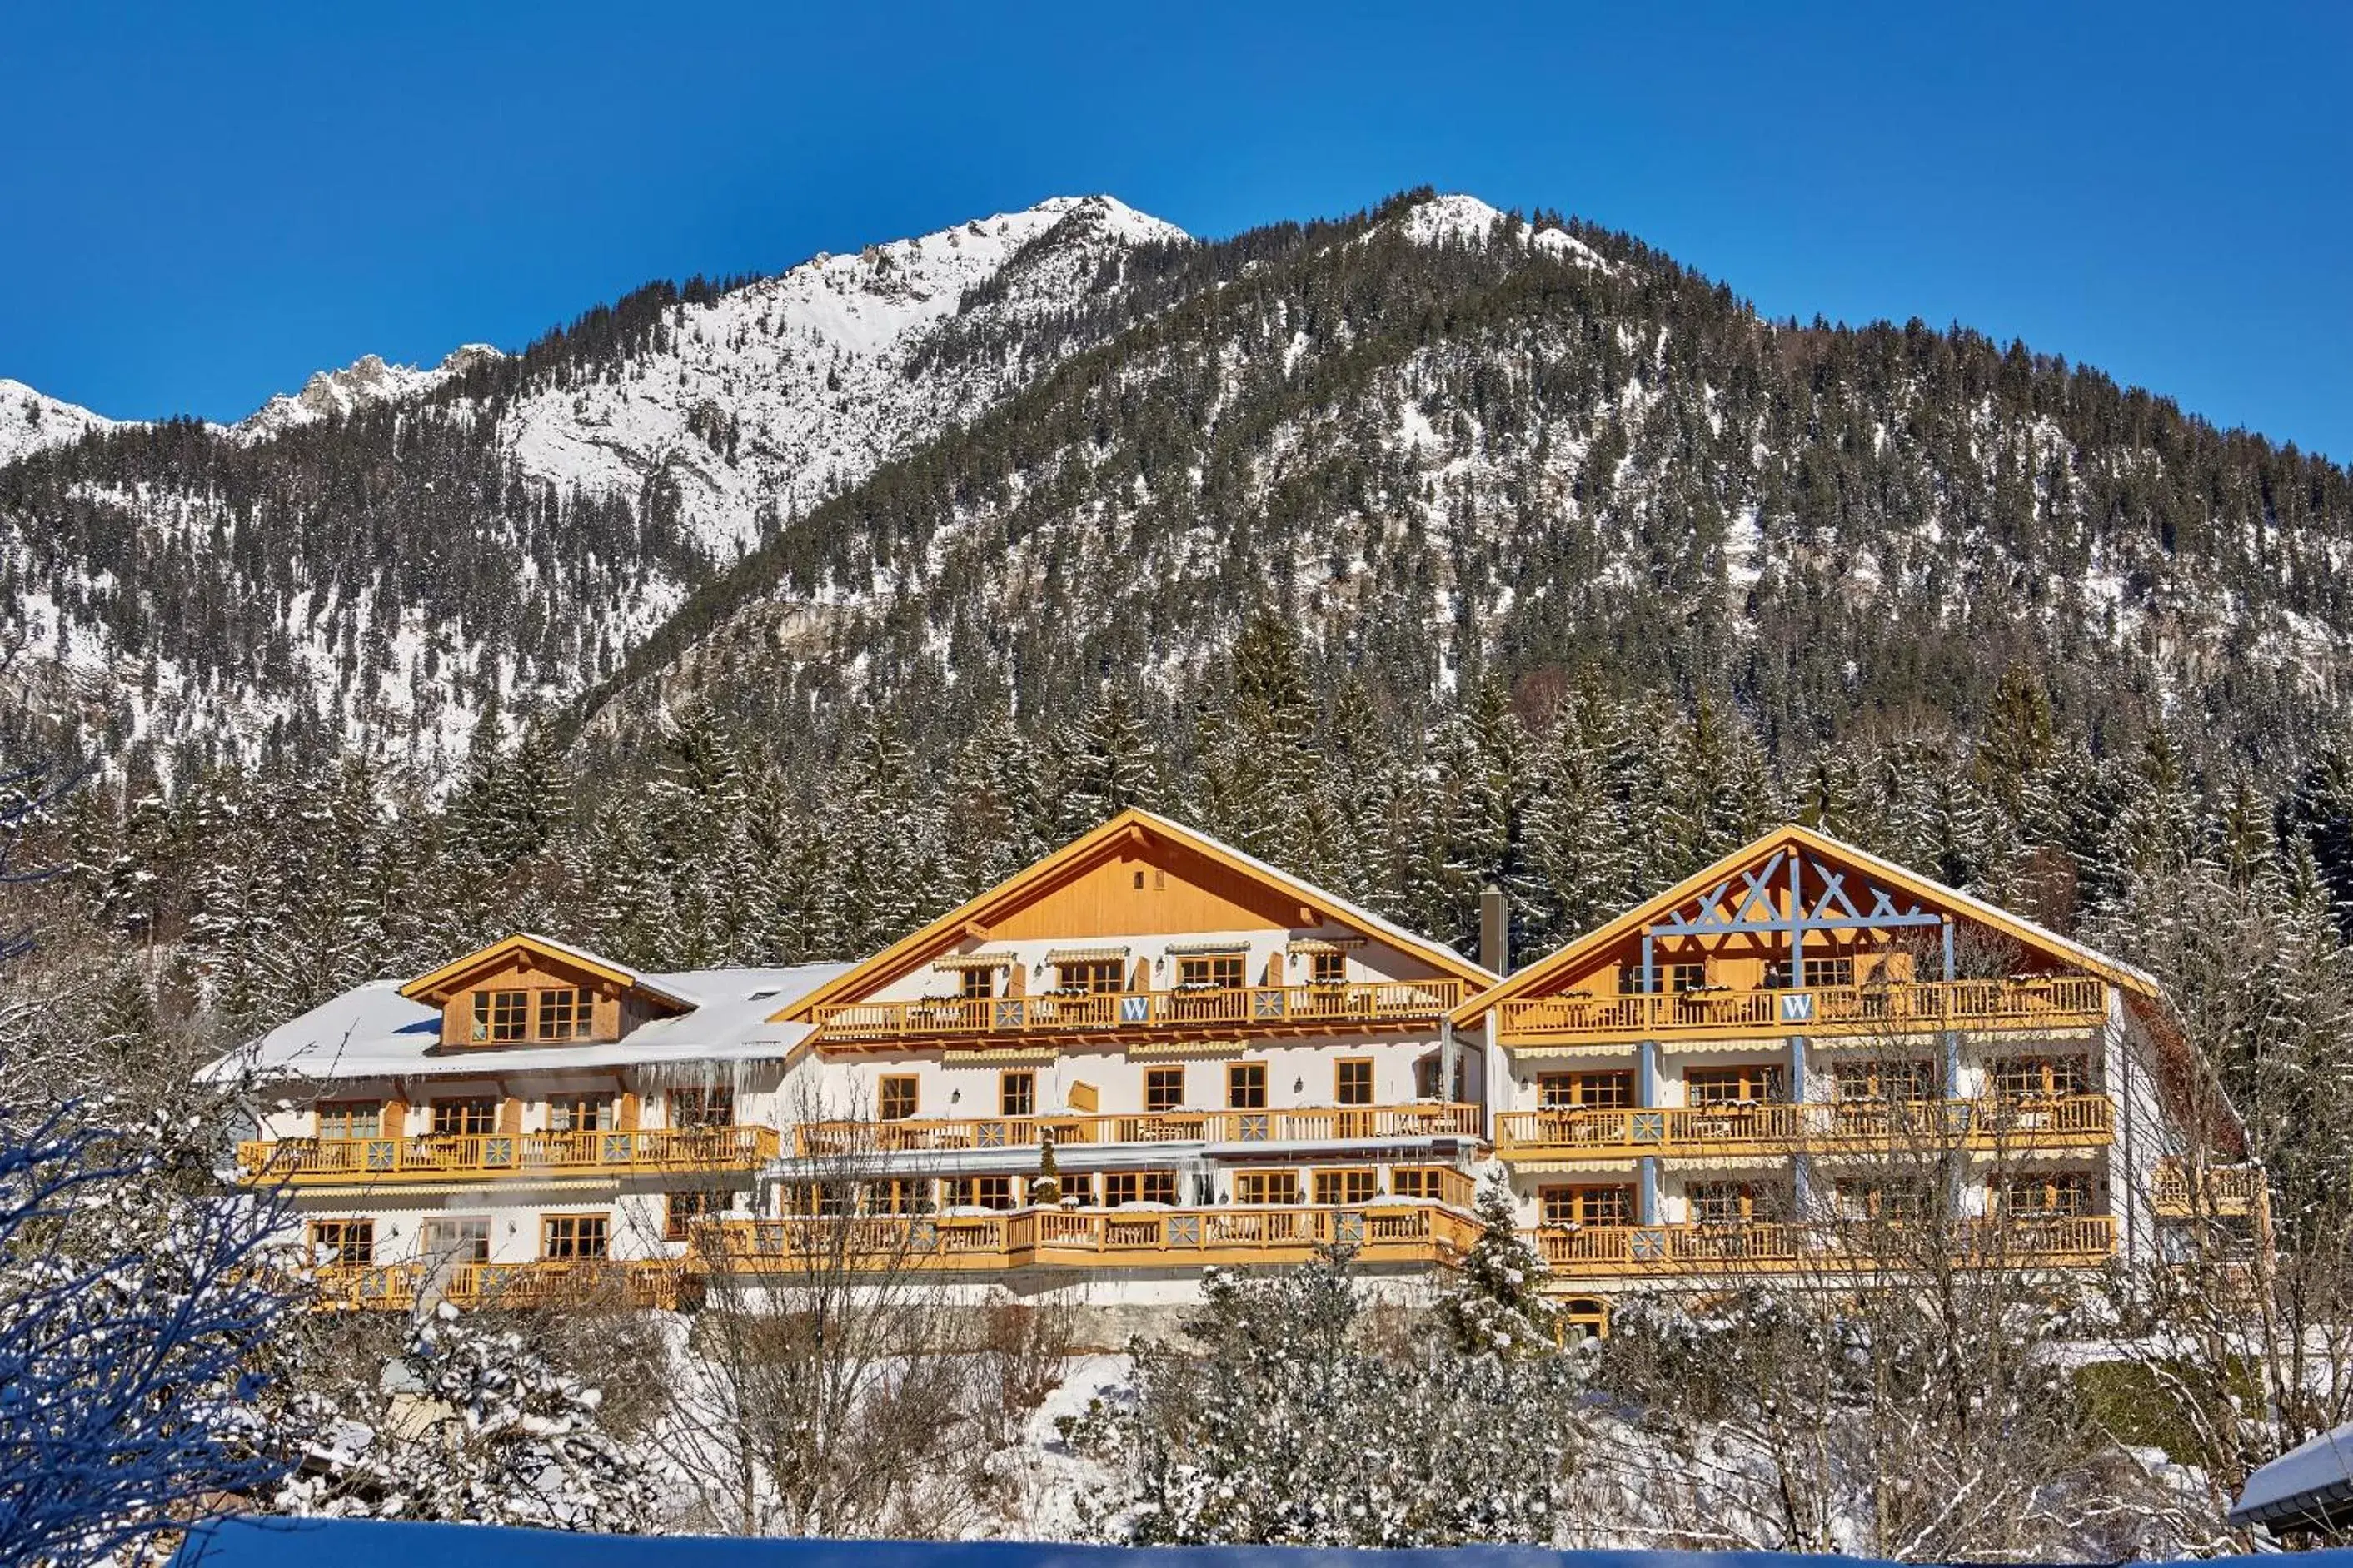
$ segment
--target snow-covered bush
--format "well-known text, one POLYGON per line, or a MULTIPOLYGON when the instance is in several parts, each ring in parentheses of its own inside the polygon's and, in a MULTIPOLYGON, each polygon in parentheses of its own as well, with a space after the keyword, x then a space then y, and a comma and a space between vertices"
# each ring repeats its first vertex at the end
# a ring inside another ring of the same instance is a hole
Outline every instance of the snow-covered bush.
POLYGON ((280 1219, 275 1204, 263 1195, 224 1195, 186 1179, 175 1154, 191 1145, 192 1129, 164 1118, 119 1124, 104 1101, 35 1110, 0 1091, 0 1563, 75 1563, 121 1552, 237 1494, 269 1488, 286 1468, 266 1444, 255 1442, 249 1405, 259 1392, 258 1356, 290 1303, 259 1261, 280 1219))
POLYGON ((1117 1479, 1091 1501, 1087 1519, 1097 1532, 1134 1544, 1256 1543, 1403 1547, 1489 1542, 1550 1542, 1555 1537, 1571 1457, 1577 1361, 1559 1356, 1525 1362, 1463 1353, 1448 1341, 1427 1335, 1393 1354, 1375 1353, 1356 1332, 1364 1307, 1344 1253, 1285 1273, 1249 1279, 1212 1269, 1204 1279, 1205 1305, 1187 1326, 1190 1347, 1140 1342, 1133 1347, 1133 1400, 1073 1421, 1067 1435, 1073 1447, 1103 1459, 1117 1479))
POLYGON ((375 1384, 342 1395, 310 1390, 296 1402, 294 1422, 308 1432, 309 1463, 280 1489, 278 1507, 290 1513, 509 1524, 613 1532, 644 1531, 658 1523, 658 1491, 650 1473, 599 1426, 600 1392, 554 1367, 517 1332, 462 1316, 446 1302, 415 1327, 406 1349, 375 1384))

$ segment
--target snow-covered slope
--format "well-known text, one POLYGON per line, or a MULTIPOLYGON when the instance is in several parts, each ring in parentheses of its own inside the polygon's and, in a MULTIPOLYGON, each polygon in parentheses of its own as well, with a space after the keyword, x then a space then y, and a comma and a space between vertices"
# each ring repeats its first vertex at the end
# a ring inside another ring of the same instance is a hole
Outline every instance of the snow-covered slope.
POLYGON ((787 519, 866 475, 882 459, 976 412, 1039 368, 1018 349, 1001 365, 913 378, 908 370, 934 331, 961 313, 966 292, 995 280, 1018 256, 1023 263, 976 315, 1012 330, 1072 304, 1105 260, 1140 245, 1185 241, 1184 232, 1107 196, 1054 199, 922 237, 813 260, 703 306, 680 307, 665 350, 634 363, 626 376, 535 389, 501 416, 501 441, 522 473, 563 486, 632 495, 658 471, 680 486, 682 512, 698 542, 719 557, 755 538, 763 506, 787 519))
MULTIPOLYGON (((1505 220, 1506 214, 1474 196, 1450 193, 1419 203, 1391 222, 1400 234, 1419 244, 1484 244, 1505 220)), ((1609 271, 1609 265, 1591 248, 1564 230, 1556 227, 1532 228, 1524 225, 1517 230, 1520 244, 1542 253, 1609 271)))
POLYGON ((85 434, 114 427, 118 423, 80 406, 48 396, 19 382, 0 377, 0 466, 35 451, 78 438, 85 434))

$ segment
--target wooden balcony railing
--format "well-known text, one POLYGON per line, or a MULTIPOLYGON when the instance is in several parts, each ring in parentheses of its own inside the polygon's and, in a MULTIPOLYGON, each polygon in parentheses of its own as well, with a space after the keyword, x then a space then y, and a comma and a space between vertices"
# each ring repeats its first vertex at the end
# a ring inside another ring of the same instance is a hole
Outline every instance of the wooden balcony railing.
MULTIPOLYGON (((563 1260, 460 1265, 448 1269, 438 1287, 438 1297, 462 1308, 523 1309, 569 1305, 596 1300, 617 1300, 635 1306, 675 1310, 692 1291, 701 1276, 697 1259, 563 1260)), ((420 1262, 369 1266, 336 1266, 315 1270, 312 1279, 321 1308, 412 1310, 435 1273, 433 1266, 420 1262)))
POLYGON ((1432 1102, 1392 1106, 1057 1115, 968 1119, 913 1118, 884 1121, 836 1121, 807 1124, 796 1130, 796 1152, 803 1157, 1036 1148, 1050 1141, 1059 1147, 1193 1142, 1330 1142, 1482 1136, 1482 1110, 1473 1104, 1432 1102))
POLYGON ((1433 1024, 1463 999, 1464 984, 1457 979, 1429 980, 1324 986, 1264 986, 831 1004, 815 1010, 820 1046, 881 1045, 910 1038, 1089 1034, 1117 1035, 1203 1028, 1239 1031, 1294 1032, 1327 1025, 1405 1026, 1433 1024))
POLYGON ((537 1174, 557 1176, 752 1171, 778 1154, 781 1141, 776 1129, 753 1126, 334 1140, 303 1139, 240 1142, 238 1163, 248 1181, 338 1184, 537 1174))
POLYGON ((2034 1100, 1967 1100, 1773 1103, 1648 1109, 1586 1109, 1501 1112, 1494 1117, 1496 1152, 1505 1160, 1654 1154, 1672 1156, 1707 1153, 1932 1150, 1960 1145, 1975 1148, 2097 1147, 2113 1139, 2114 1102, 2101 1094, 2034 1100))
MULTIPOLYGON (((1915 1262, 1899 1246, 1877 1250, 1861 1235, 1843 1234, 1836 1224, 1752 1223, 1746 1224, 1603 1226, 1537 1229, 1530 1235, 1555 1273, 1567 1278, 1683 1276, 1795 1272, 1800 1268, 1849 1269, 1870 1267, 1904 1268, 1915 1262)), ((1955 1232, 1951 1243, 1955 1260, 1974 1267, 2092 1267, 2106 1262, 2115 1251, 2115 1220, 2106 1215, 1975 1220, 1955 1232)))
POLYGON ((2206 1166, 2202 1173, 2203 1194, 2194 1187, 2190 1170, 2178 1156, 2160 1159, 2152 1176, 2151 1203, 2158 1216, 2174 1220, 2199 1217, 2248 1217, 2261 1213, 2268 1205, 2267 1179, 2262 1166, 2247 1164, 2206 1166))
POLYGON ((1797 990, 1709 991, 1604 996, 1579 993, 1504 1001, 1496 1007, 1498 1037, 1507 1046, 1577 1041, 1620 1042, 1694 1037, 1907 1035, 1948 1028, 1986 1029, 2096 1026, 2106 1016, 2105 983, 2085 976, 2050 976, 2025 979, 1906 983, 1797 990))
POLYGON ((1446 1264, 1460 1257, 1475 1241, 1480 1226, 1469 1215, 1432 1204, 1392 1204, 1356 1207, 1306 1206, 1092 1210, 1029 1209, 990 1215, 813 1216, 721 1222, 701 1244, 726 1267, 748 1273, 828 1271, 835 1269, 993 1270, 1034 1267, 1099 1268, 1295 1263, 1307 1261, 1320 1247, 1352 1246, 1361 1262, 1446 1264))

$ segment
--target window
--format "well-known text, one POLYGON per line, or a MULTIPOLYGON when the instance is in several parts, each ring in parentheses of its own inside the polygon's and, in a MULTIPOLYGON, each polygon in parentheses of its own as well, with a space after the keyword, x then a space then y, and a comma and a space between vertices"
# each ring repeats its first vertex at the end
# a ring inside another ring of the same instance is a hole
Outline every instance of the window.
POLYGON ((916 1115, 918 1104, 918 1079, 912 1075, 891 1075, 880 1079, 877 1109, 879 1119, 884 1121, 904 1120, 916 1115))
POLYGON ((1634 1074, 1628 1070, 1543 1073, 1538 1077, 1539 1104, 1545 1110, 1600 1109, 1622 1109, 1632 1105, 1634 1074))
POLYGON ((1299 1179, 1296 1173, 1285 1171, 1272 1172, 1243 1172, 1236 1176, 1237 1201, 1243 1205, 1286 1205, 1299 1203, 1299 1179))
POLYGON ((1665 990, 1672 994, 1700 990, 1706 984, 1705 963, 1680 962, 1664 965, 1662 972, 1665 982, 1665 990))
POLYGON ((353 1101, 321 1102, 315 1109, 317 1137, 324 1141, 373 1140, 382 1135, 382 1101, 353 1101))
POLYGON ((1062 991, 1090 994, 1111 994, 1123 992, 1125 987, 1124 963, 1118 958, 1064 962, 1057 963, 1058 984, 1062 991))
POLYGON ((1103 1176, 1106 1206, 1118 1206, 1124 1204, 1147 1203, 1175 1205, 1177 1194, 1177 1180, 1175 1171, 1108 1172, 1103 1176))
POLYGON ((670 1090, 670 1108, 672 1126, 680 1128, 710 1128, 732 1126, 734 1122, 734 1094, 732 1087, 723 1085, 681 1087, 670 1090))
POLYGON ((1229 1065, 1229 1108, 1241 1110, 1265 1109, 1267 1104, 1267 1068, 1265 1063, 1237 1063, 1229 1065))
POLYGON ((2056 1218, 2095 1213, 2094 1177, 2087 1172, 2055 1172, 2043 1174, 2010 1177, 2001 1186, 2001 1209, 2004 1214, 2025 1218, 2056 1218))
POLYGON ((609 1093, 575 1095, 550 1100, 548 1107, 548 1128, 551 1132, 583 1132, 613 1131, 617 1125, 615 1097, 609 1093))
POLYGON ((843 1215, 851 1213, 856 1194, 855 1184, 842 1180, 795 1182, 787 1184, 784 1191, 785 1213, 804 1215, 843 1215))
POLYGON ((488 1097, 436 1100, 431 1106, 432 1134, 438 1137, 483 1136, 497 1132, 499 1101, 488 1097))
POLYGON ((1374 1103, 1374 1061, 1370 1058, 1345 1058, 1335 1063, 1335 1100, 1341 1106, 1368 1106, 1374 1103))
POLYGON ((1147 1112, 1156 1113, 1176 1110, 1182 1106, 1184 1099, 1184 1069, 1180 1066, 1147 1068, 1145 1077, 1145 1106, 1147 1112))
POLYGON ((1877 1102, 1915 1102, 1936 1099, 1932 1066, 1926 1060, 1897 1059, 1885 1061, 1839 1061, 1833 1068, 1831 1083, 1833 1099, 1840 1103, 1877 1102))
POLYGON ((1749 1184, 1737 1183, 1704 1183, 1692 1184, 1687 1193, 1693 1221, 1701 1224, 1738 1224, 1752 1218, 1756 1209, 1756 1192, 1749 1184))
POLYGON ((1310 984, 1321 987, 1340 987, 1347 981, 1347 965, 1345 952, 1316 952, 1311 954, 1310 984))
POLYGON ((923 1178, 901 1177, 874 1180, 866 1184, 864 1201, 869 1214, 910 1215, 928 1212, 930 1205, 929 1181, 923 1178))
POLYGON ((334 1267, 364 1267, 375 1262, 375 1223, 372 1219, 341 1218, 312 1221, 310 1237, 313 1256, 334 1267))
POLYGON ((1546 1186, 1540 1189, 1539 1201, 1544 1226, 1623 1226, 1634 1224, 1635 1198, 1633 1186, 1619 1184, 1546 1186))
POLYGON ((445 1260, 462 1265, 487 1263, 490 1256, 490 1220, 485 1216, 436 1216, 423 1221, 419 1232, 419 1254, 428 1262, 438 1263, 445 1260))
POLYGON ((717 1190, 697 1189, 672 1192, 665 1195, 664 1238, 670 1241, 684 1241, 691 1238, 697 1223, 713 1219, 725 1212, 727 1205, 727 1194, 717 1190))
POLYGON ((1036 1098, 1036 1076, 1033 1070, 1004 1071, 1000 1076, 1000 1114, 1008 1117, 1027 1117, 1035 1114, 1036 1098))
POLYGON ((547 989, 537 994, 537 1037, 543 1039, 585 1038, 592 1032, 593 1006, 588 992, 577 989, 547 989))
POLYGON ((990 968, 968 967, 960 971, 960 995, 965 999, 981 999, 993 997, 995 994, 995 970, 990 968))
POLYGON ((1240 990, 1244 985, 1245 954, 1236 953, 1180 957, 1178 966, 1178 984, 1180 988, 1240 990))
MULTIPOLYGON (((1805 989, 1852 986, 1854 983, 1854 961, 1851 953, 1821 957, 1805 957, 1800 963, 1799 985, 1805 989)), ((1790 967, 1788 959, 1779 959, 1767 963, 1765 973, 1765 987, 1770 989, 1790 989, 1790 967)))
POLYGON ((2050 1099, 2090 1093, 2088 1058, 2080 1055, 1997 1058, 1991 1064, 1991 1077, 1996 1098, 2011 1100, 2050 1099))
POLYGON ((952 1206, 973 1207, 999 1211, 1009 1210, 1015 1206, 1014 1180, 1010 1175, 979 1175, 947 1179, 944 1184, 952 1206))
POLYGON ((1376 1172, 1370 1169, 1316 1170, 1313 1181, 1314 1204, 1325 1205, 1363 1205, 1373 1203, 1377 1189, 1376 1172))
POLYGON ((1685 1076, 1688 1100, 1693 1107, 1712 1107, 1779 1101, 1785 1099, 1786 1069, 1778 1065, 1748 1065, 1741 1066, 1687 1069, 1685 1076))
POLYGON ((472 1003, 472 1038, 476 1041, 518 1041, 527 1037, 530 992, 520 990, 474 993, 472 1003))
POLYGON ((1393 1170, 1391 1185, 1398 1197, 1438 1200, 1442 1198, 1444 1172, 1440 1167, 1400 1167, 1393 1170))
POLYGON ((1926 1193, 1923 1185, 1917 1183, 1841 1180, 1836 1185, 1837 1206, 1841 1217, 1855 1221, 1881 1219, 1895 1222, 1912 1222, 1923 1218, 1927 1212, 1926 1193))
POLYGON ((601 1259, 607 1256, 609 1221, 607 1215, 551 1215, 543 1217, 542 1257, 547 1259, 601 1259))

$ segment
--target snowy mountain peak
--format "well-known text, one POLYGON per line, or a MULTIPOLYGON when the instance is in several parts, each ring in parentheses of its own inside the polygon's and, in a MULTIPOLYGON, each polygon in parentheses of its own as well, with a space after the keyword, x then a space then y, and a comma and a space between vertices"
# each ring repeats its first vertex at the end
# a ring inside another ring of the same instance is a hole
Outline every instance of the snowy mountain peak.
POLYGON ((379 354, 366 354, 342 370, 315 372, 297 395, 279 395, 235 427, 239 437, 257 440, 331 417, 346 416, 371 404, 423 395, 456 374, 486 359, 501 358, 501 351, 484 343, 459 346, 432 368, 387 363, 379 354))
POLYGON ((91 432, 113 428, 120 423, 72 404, 50 397, 22 383, 0 377, 0 466, 36 451, 71 441, 91 432))
MULTIPOLYGON (((1414 243, 1426 245, 1483 244, 1507 215, 1475 196, 1448 193, 1419 203, 1393 222, 1397 231, 1414 243)), ((1609 271, 1610 265, 1590 248, 1563 230, 1552 228, 1535 230, 1521 228, 1521 243, 1539 252, 1609 271)))

